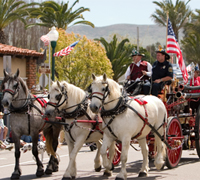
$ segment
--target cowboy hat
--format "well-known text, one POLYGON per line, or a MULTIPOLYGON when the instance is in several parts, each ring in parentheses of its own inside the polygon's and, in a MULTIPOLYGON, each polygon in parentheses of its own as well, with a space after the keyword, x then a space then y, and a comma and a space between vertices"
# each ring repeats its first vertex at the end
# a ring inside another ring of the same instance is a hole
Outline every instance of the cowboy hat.
POLYGON ((156 51, 156 53, 160 53, 164 55, 165 55, 165 60, 169 60, 170 59, 170 55, 167 53, 166 52, 164 49, 160 48, 156 51))
POLYGON ((140 56, 145 57, 145 55, 140 53, 136 50, 133 50, 131 54, 131 57, 136 56, 140 56))
POLYGON ((5 114, 1 112, 0 111, 0 115, 3 116, 5 114))

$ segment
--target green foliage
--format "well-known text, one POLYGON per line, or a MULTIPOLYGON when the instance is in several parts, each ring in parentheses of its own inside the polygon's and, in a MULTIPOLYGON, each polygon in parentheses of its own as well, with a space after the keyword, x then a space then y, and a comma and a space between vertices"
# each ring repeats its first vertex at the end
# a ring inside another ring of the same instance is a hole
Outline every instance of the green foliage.
POLYGON ((71 5, 73 6, 69 7, 69 0, 67 3, 63 3, 63 0, 61 3, 57 3, 53 1, 45 1, 39 4, 38 2, 39 7, 35 7, 27 9, 28 13, 29 11, 30 17, 28 18, 36 18, 40 20, 40 22, 31 24, 30 24, 26 27, 31 27, 35 25, 38 25, 47 27, 51 28, 50 27, 54 26, 58 28, 61 28, 66 30, 69 25, 73 25, 80 24, 88 25, 92 27, 94 27, 94 24, 89 21, 86 21, 83 16, 82 13, 86 11, 90 11, 90 9, 88 8, 81 7, 73 11, 73 7, 80 1, 78 0, 77 0, 71 5))
POLYGON ((106 54, 108 58, 112 64, 112 68, 114 73, 113 79, 116 81, 124 74, 128 66, 130 65, 131 61, 130 55, 132 50, 132 47, 125 44, 130 41, 126 38, 127 39, 122 39, 119 43, 115 33, 112 41, 108 42, 102 37, 99 39, 94 39, 97 41, 101 42, 103 45, 106 51, 106 54))
POLYGON ((33 5, 35 3, 27 4, 26 5, 25 1, 6 0, 0 0, 0 43, 5 43, 6 41, 5 35, 3 29, 8 26, 8 25, 16 20, 18 20, 26 24, 24 17, 28 15, 27 14, 25 10, 29 5, 33 5))
POLYGON ((67 34, 64 29, 59 29, 59 38, 57 42, 56 51, 54 52, 57 52, 65 48, 74 42, 80 39, 78 43, 70 53, 69 55, 65 56, 55 57, 55 63, 56 79, 60 81, 65 80, 83 89, 86 89, 92 81, 91 74, 93 73, 96 75, 101 75, 105 72, 111 79, 113 74, 112 70, 112 66, 109 60, 106 55, 105 49, 101 46, 99 42, 95 42, 86 38, 86 36, 80 37, 80 35, 72 33, 71 34, 67 34))
POLYGON ((161 2, 155 1, 152 2, 157 5, 160 8, 155 10, 154 14, 151 15, 152 18, 155 22, 156 23, 163 26, 166 26, 167 22, 167 12, 169 15, 170 21, 171 21, 174 32, 178 40, 178 31, 183 27, 184 27, 189 17, 191 16, 192 12, 187 4, 191 1, 189 0, 187 2, 179 0, 176 0, 175 5, 173 4, 172 0, 167 0, 169 1, 163 0, 161 2))

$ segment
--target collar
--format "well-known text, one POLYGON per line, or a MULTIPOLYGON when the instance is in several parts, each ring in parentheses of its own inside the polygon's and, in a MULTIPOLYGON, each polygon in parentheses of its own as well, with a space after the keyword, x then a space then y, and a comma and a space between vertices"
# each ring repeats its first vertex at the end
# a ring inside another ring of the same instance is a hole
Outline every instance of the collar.
POLYGON ((138 62, 134 64, 137 65, 139 68, 141 61, 141 60, 138 62))

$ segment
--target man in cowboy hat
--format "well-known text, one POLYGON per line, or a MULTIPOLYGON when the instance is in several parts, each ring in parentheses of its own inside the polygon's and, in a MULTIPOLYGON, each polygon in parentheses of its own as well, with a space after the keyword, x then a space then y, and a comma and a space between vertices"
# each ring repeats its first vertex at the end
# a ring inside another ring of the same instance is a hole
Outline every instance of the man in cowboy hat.
POLYGON ((133 50, 131 56, 133 59, 133 63, 128 67, 126 72, 125 75, 125 79, 134 82, 130 85, 128 85, 127 90, 126 88, 127 92, 129 92, 133 91, 136 93, 131 92, 133 93, 130 94, 134 95, 138 94, 141 92, 136 92, 138 91, 137 88, 140 83, 138 82, 142 80, 143 81, 148 80, 151 75, 152 66, 151 65, 149 62, 141 60, 143 59, 141 58, 146 56, 145 55, 140 53, 136 50, 133 50), (133 90, 137 90, 135 91, 133 90))
POLYGON ((173 71, 172 64, 168 61, 167 60, 171 59, 170 58, 169 54, 166 53, 164 49, 160 48, 156 52, 156 57, 157 61, 154 62, 152 66, 152 78, 150 83, 145 83, 143 87, 144 93, 146 95, 150 94, 157 96, 159 91, 161 91, 165 84, 170 82, 173 78, 173 71), (151 83, 153 84, 152 85, 152 91, 150 92, 151 83))

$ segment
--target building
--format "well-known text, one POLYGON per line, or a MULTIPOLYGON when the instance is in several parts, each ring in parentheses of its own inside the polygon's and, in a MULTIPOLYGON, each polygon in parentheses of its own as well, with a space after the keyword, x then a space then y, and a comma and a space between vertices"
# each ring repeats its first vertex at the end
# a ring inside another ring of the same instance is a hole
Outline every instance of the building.
POLYGON ((12 73, 10 72, 15 73, 19 68, 20 73, 20 77, 22 77, 25 82, 26 82, 29 89, 32 88, 33 85, 36 85, 36 74, 38 66, 42 63, 44 58, 44 54, 42 53, 37 52, 34 50, 24 49, 0 43, 0 85, 4 77, 3 70, 4 69, 6 69, 7 72, 12 73))

